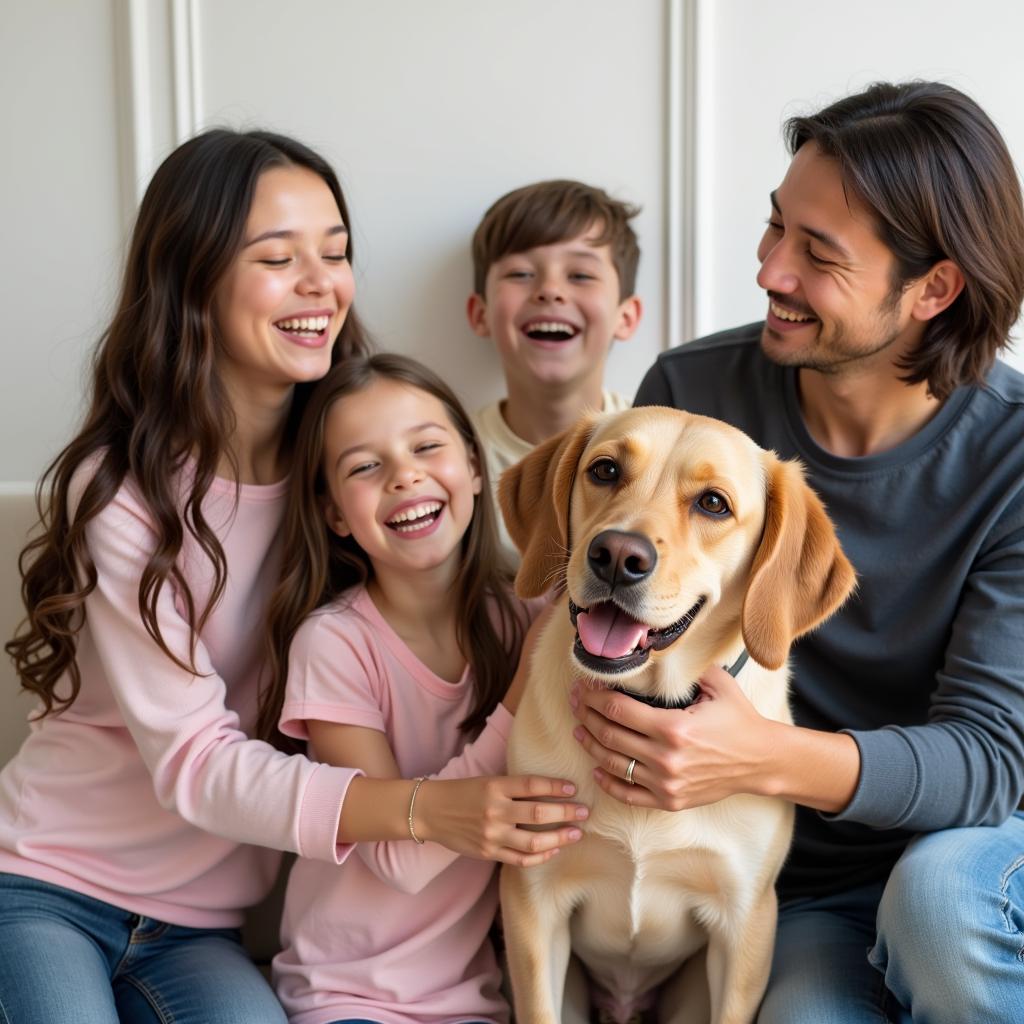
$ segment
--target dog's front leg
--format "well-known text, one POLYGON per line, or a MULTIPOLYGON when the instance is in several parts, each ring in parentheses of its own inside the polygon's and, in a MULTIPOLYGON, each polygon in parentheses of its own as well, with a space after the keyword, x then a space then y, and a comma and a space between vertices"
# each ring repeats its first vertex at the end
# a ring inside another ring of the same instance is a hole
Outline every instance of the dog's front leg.
POLYGON ((707 951, 708 986, 710 990, 712 1010, 711 1024, 752 1024, 767 985, 771 964, 777 920, 777 903, 774 887, 771 883, 758 898, 744 920, 731 922, 729 930, 711 929, 707 951))
POLYGON ((559 901, 551 897, 551 888, 538 884, 548 864, 524 870, 508 866, 502 867, 500 888, 506 947, 516 1020, 528 1024, 559 1024, 570 954, 569 916, 558 907, 559 901))

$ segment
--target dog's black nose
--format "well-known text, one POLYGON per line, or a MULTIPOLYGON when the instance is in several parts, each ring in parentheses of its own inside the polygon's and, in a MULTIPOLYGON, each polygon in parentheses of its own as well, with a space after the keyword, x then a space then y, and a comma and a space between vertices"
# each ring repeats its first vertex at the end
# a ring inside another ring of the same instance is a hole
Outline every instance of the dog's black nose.
POLYGON ((594 574, 613 589, 618 585, 627 586, 638 583, 647 578, 653 571, 657 562, 657 552, 649 540, 640 534, 616 530, 605 530, 593 538, 588 550, 588 563, 594 574))

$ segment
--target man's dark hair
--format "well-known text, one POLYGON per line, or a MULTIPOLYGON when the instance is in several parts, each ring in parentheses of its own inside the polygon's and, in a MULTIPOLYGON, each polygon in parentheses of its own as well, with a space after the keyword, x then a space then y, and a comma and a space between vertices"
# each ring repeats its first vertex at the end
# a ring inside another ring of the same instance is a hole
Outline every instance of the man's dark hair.
POLYGON ((951 259, 963 273, 966 286, 950 307, 929 321, 920 347, 903 361, 907 383, 927 381, 930 393, 943 400, 958 386, 982 381, 1000 349, 1009 345, 1009 333, 1024 299, 1024 210, 1018 176, 1001 134, 977 103, 948 84, 914 81, 905 83, 878 83, 811 116, 792 117, 785 125, 785 140, 792 155, 809 141, 838 163, 845 187, 874 213, 879 237, 895 255, 893 298, 942 259, 951 259))

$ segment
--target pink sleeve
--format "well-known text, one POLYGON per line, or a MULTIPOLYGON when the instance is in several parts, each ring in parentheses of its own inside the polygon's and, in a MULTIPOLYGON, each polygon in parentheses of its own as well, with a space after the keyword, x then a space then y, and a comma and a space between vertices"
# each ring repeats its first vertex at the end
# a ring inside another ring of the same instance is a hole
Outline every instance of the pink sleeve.
POLYGON ((290 647, 287 682, 279 727, 284 734, 302 740, 308 739, 307 721, 318 720, 346 725, 354 725, 387 732, 383 709, 387 687, 371 641, 367 637, 364 622, 358 612, 343 606, 313 612, 298 629, 290 647))
MULTIPOLYGON (((410 839, 406 840, 356 844, 356 850, 361 859, 380 880, 405 893, 417 894, 461 856, 438 843, 428 842, 418 845, 410 839)), ((513 716, 500 704, 489 717, 479 736, 429 779, 447 780, 504 774, 507 742, 513 716)))
MULTIPOLYGON (((291 646, 286 694, 279 725, 283 733, 298 738, 308 738, 307 721, 317 720, 387 731, 382 708, 388 686, 382 675, 384 668, 374 660, 374 644, 358 611, 346 608, 315 613, 300 626, 291 646)), ((435 843, 417 844, 409 840, 356 843, 354 848, 360 858, 385 883, 406 893, 417 893, 461 855, 435 843)), ((506 746, 513 716, 500 703, 477 738, 431 778, 455 779, 504 773, 506 746)), ((352 848, 345 847, 342 856, 347 856, 352 848)))
MULTIPOLYGON (((226 688, 201 641, 194 648, 196 675, 179 666, 161 650, 142 624, 138 603, 140 575, 155 542, 145 510, 126 484, 86 529, 88 549, 96 569, 97 585, 85 602, 87 620, 105 675, 120 711, 148 769, 160 804, 199 828, 234 841, 298 852, 301 856, 337 861, 337 827, 346 790, 356 771, 314 764, 302 756, 286 756, 264 742, 249 739, 241 730, 237 714, 226 706, 226 688)), ((187 666, 192 656, 189 625, 175 608, 172 584, 164 584, 156 611, 166 646, 187 666)))

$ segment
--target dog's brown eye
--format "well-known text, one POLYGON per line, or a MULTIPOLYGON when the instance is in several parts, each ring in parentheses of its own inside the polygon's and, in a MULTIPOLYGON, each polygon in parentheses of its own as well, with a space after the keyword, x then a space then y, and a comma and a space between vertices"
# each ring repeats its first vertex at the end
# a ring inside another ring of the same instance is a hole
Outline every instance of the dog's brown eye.
POLYGON ((588 470, 588 474, 595 483, 605 485, 618 482, 620 478, 620 469, 616 462, 609 458, 601 458, 592 463, 588 470))
POLYGON ((728 504, 722 495, 713 491, 707 491, 699 498, 697 503, 699 508, 704 512, 710 515, 718 517, 727 515, 730 511, 728 504))

